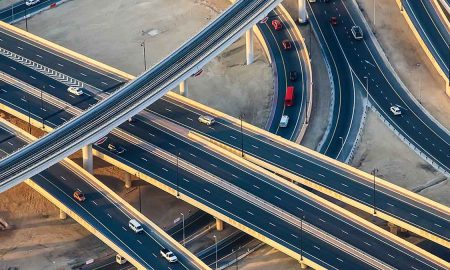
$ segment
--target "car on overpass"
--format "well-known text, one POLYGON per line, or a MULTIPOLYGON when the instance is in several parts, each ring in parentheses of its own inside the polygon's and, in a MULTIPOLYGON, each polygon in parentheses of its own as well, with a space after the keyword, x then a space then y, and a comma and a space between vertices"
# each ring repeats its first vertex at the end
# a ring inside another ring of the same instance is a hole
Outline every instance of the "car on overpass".
POLYGON ((83 94, 83 91, 78 87, 70 86, 72 87, 68 87, 67 90, 68 92, 77 96, 79 96, 83 94))
POLYGON ((290 50, 292 47, 291 42, 288 40, 284 40, 282 41, 282 45, 284 49, 285 50, 290 50))
POLYGON ((82 192, 77 190, 77 191, 74 192, 73 196, 77 201, 82 202, 86 200, 86 198, 82 192))
POLYGON ((26 0, 25 3, 26 6, 31 6, 36 4, 40 2, 40 0, 26 0))
POLYGON ((272 21, 272 25, 274 28, 274 29, 278 31, 282 29, 283 28, 283 24, 278 20, 276 19, 272 21))
POLYGON ((392 106, 391 105, 390 110, 394 116, 397 116, 402 114, 402 113, 401 109, 397 106, 392 106))
POLYGON ((178 260, 175 254, 171 251, 165 248, 161 249, 160 252, 161 256, 167 260, 168 261, 172 263, 177 262, 178 260))
POLYGON ((200 117, 199 115, 198 121, 203 124, 207 124, 205 125, 209 126, 215 123, 215 119, 212 116, 202 115, 200 117))
POLYGON ((358 40, 362 40, 363 38, 363 33, 362 29, 358 26, 354 25, 356 26, 352 26, 351 30, 352 36, 353 34, 354 39, 358 40))

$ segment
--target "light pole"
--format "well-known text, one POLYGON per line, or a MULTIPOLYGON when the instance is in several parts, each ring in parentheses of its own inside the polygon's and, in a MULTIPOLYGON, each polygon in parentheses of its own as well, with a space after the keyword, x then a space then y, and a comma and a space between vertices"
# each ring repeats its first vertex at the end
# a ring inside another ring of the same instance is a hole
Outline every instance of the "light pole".
POLYGON ((301 211, 300 222, 300 243, 301 241, 300 250, 300 261, 303 261, 303 221, 305 217, 303 214, 303 210, 301 211))
POLYGON ((145 40, 140 43, 142 44, 140 44, 143 49, 144 67, 144 71, 148 70, 147 69, 146 53, 146 47, 145 40))
POLYGON ((217 239, 216 235, 213 235, 213 236, 215 240, 215 269, 217 270, 218 268, 218 256, 217 243, 217 239))
POLYGON ((26 30, 28 33, 28 6, 25 10, 25 22, 26 30))
POLYGON ((141 194, 141 185, 138 185, 139 199, 139 212, 142 213, 142 209, 141 194))
POLYGON ((185 218, 184 214, 180 212, 180 213, 182 217, 182 225, 183 241, 183 246, 185 246, 185 218))
POLYGON ((244 115, 242 112, 240 115, 240 124, 241 140, 241 157, 244 157, 244 143, 243 126, 243 119, 244 115))
POLYGON ((178 152, 176 158, 176 168, 177 166, 176 171, 176 197, 179 198, 179 160, 180 152, 178 152))
POLYGON ((420 70, 421 72, 420 68, 421 70, 421 65, 422 64, 418 63, 416 65, 419 75, 418 73, 419 81, 419 102, 421 105, 422 95, 422 76, 420 70))
POLYGON ((43 87, 40 92, 42 93, 40 93, 41 95, 40 94, 41 102, 41 112, 42 126, 43 131, 45 129, 44 120, 45 122, 44 117, 44 111, 43 96, 43 90, 45 90, 45 85, 43 85, 43 87))
POLYGON ((14 21, 14 1, 11 1, 12 5, 11 3, 11 7, 12 19, 11 21, 14 21))
POLYGON ((239 254, 238 254, 241 247, 239 246, 237 250, 236 248, 235 254, 236 268, 238 270, 239 268, 238 264, 239 254))
POLYGON ((341 147, 342 149, 344 144, 343 137, 340 136, 339 138, 341 142, 341 147))
POLYGON ((373 177, 373 214, 376 215, 376 202, 375 198, 376 194, 376 174, 378 173, 378 169, 376 168, 375 167, 372 171, 373 177))
POLYGON ((374 27, 373 31, 375 34, 376 20, 376 0, 373 0, 373 21, 374 27))

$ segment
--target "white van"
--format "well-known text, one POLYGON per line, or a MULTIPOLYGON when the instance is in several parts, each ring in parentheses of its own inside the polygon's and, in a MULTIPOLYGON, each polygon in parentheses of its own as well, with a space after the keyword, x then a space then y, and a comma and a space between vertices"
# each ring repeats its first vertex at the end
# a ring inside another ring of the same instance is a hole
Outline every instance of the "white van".
POLYGON ((129 222, 129 226, 131 229, 132 230, 136 233, 140 233, 144 230, 143 229, 141 225, 137 220, 133 219, 132 218, 129 222))

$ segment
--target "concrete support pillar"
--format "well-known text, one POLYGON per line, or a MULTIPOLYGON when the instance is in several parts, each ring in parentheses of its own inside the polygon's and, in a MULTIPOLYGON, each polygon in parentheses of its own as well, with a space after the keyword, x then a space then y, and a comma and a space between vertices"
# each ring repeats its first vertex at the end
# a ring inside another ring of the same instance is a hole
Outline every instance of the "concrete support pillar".
POLYGON ((216 219, 216 230, 218 231, 222 231, 223 229, 223 225, 224 227, 223 221, 217 218, 216 219))
POLYGON ((254 37, 253 30, 251 27, 250 29, 246 31, 246 57, 247 65, 249 65, 253 63, 254 61, 254 46, 253 41, 254 37))
POLYGON ((127 172, 125 172, 125 188, 127 188, 127 189, 131 187, 132 185, 131 174, 127 172))
POLYGON ((88 172, 92 174, 93 174, 93 157, 92 148, 92 144, 88 144, 90 145, 87 145, 82 148, 83 164, 83 168, 88 172))
POLYGON ((446 83, 446 92, 447 96, 449 96, 450 98, 450 82, 448 83, 446 83))
POLYGON ((307 269, 308 266, 304 263, 302 262, 300 262, 300 268, 303 269, 307 269))
POLYGON ((308 18, 306 8, 306 0, 298 0, 298 7, 299 17, 298 19, 300 24, 303 24, 308 22, 308 18))
POLYGON ((187 97, 188 95, 188 87, 187 80, 185 80, 181 82, 179 86, 179 91, 182 96, 187 97))
POLYGON ((395 235, 399 234, 398 233, 398 226, 394 225, 396 224, 388 223, 388 227, 389 227, 391 233, 395 235))
POLYGON ((67 214, 61 209, 60 208, 59 217, 61 220, 65 220, 67 218, 67 214))

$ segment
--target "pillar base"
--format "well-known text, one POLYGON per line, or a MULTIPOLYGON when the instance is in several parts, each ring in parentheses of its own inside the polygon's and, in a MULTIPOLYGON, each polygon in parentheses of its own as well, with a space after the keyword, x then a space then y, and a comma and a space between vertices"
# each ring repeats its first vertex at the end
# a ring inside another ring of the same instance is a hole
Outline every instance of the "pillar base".
POLYGON ((398 230, 400 228, 396 225, 391 223, 388 223, 388 225, 389 229, 392 234, 396 235, 398 234, 398 230))
POLYGON ((301 262, 299 262, 300 264, 300 268, 303 269, 307 269, 308 267, 305 263, 301 262))
POLYGON ((189 96, 188 95, 188 89, 187 80, 185 80, 181 82, 179 86, 179 90, 180 94, 181 95, 185 97, 189 96))
POLYGON ((222 231, 224 226, 223 221, 217 218, 216 219, 216 230, 218 231, 222 231))
POLYGON ((67 215, 61 208, 59 214, 59 219, 62 220, 63 220, 67 219, 67 215))
POLYGON ((88 172, 92 174, 93 174, 93 157, 92 148, 92 144, 91 144, 84 146, 82 149, 83 164, 83 168, 88 172))
POLYGON ((254 62, 254 53, 253 34, 253 30, 251 27, 250 29, 246 31, 246 60, 248 66, 254 62))
POLYGON ((132 185, 131 174, 127 172, 125 172, 125 188, 127 188, 127 189, 131 187, 132 187, 132 185))

